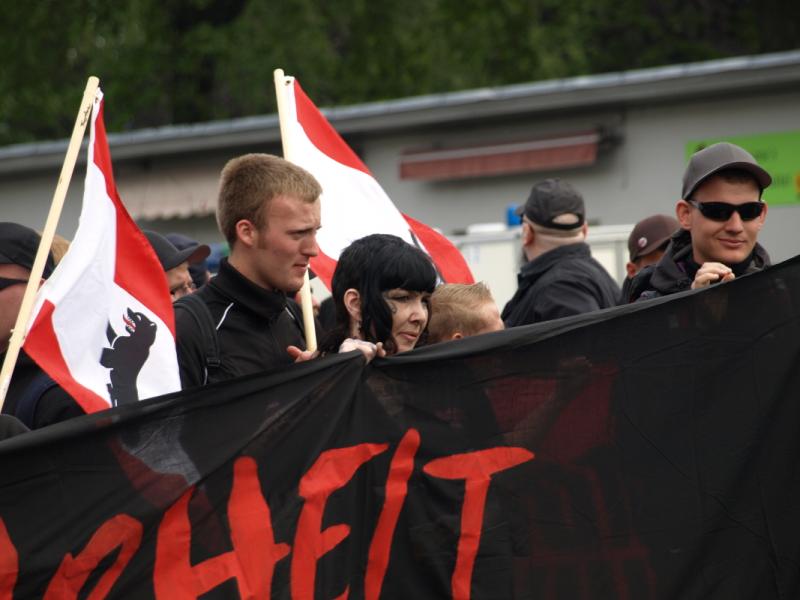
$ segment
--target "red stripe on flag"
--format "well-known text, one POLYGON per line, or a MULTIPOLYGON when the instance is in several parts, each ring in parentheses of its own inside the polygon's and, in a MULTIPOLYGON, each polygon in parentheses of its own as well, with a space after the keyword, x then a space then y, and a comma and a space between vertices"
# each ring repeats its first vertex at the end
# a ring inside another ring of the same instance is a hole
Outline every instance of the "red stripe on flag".
POLYGON ((117 234, 116 239, 116 261, 114 281, 158 316, 167 326, 174 338, 175 334, 174 315, 165 274, 154 251, 144 235, 131 218, 121 201, 115 185, 111 160, 103 118, 104 112, 104 103, 102 101, 96 123, 96 132, 94 150, 94 162, 103 173, 107 192, 115 205, 117 234))
POLYGON ((332 290, 332 278, 338 261, 336 261, 320 251, 318 255, 310 259, 310 264, 311 268, 317 276, 320 281, 325 285, 328 290, 332 290))
MULTIPOLYGON (((297 120, 308 139, 321 153, 342 165, 365 174, 374 180, 371 172, 321 113, 295 80, 293 89, 297 120)), ((433 260, 441 276, 448 283, 473 283, 474 279, 466 262, 456 247, 444 236, 426 225, 403 214, 413 234, 419 240, 433 260)), ((320 257, 311 260, 312 268, 330 290, 330 279, 336 264, 334 260, 320 253, 320 257)), ((326 196, 327 202, 336 200, 326 196)), ((343 237, 348 238, 345 233, 343 237)))
POLYGON ((332 159, 344 165, 372 176, 369 170, 322 114, 304 92, 295 79, 294 85, 297 119, 308 137, 315 147, 332 159))
POLYGON ((426 248, 444 281, 448 283, 456 283, 469 284, 474 283, 474 279, 466 262, 459 250, 444 236, 425 224, 403 214, 411 229, 414 234, 426 248))
POLYGON ((81 385, 72 377, 60 350, 60 345, 55 333, 52 318, 54 306, 50 301, 45 300, 25 341, 25 350, 32 356, 48 356, 48 373, 68 394, 74 398, 87 413, 95 412, 109 408, 109 404, 89 389, 81 385))

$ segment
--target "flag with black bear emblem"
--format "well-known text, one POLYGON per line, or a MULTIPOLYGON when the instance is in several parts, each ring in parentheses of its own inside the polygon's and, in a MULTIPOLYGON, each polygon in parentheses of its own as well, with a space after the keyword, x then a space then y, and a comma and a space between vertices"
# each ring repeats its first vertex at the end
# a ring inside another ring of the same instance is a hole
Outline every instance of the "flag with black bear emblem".
POLYGON ((103 95, 99 91, 93 107, 83 203, 78 229, 67 253, 39 291, 24 346, 25 351, 88 412, 92 412, 179 390, 180 386, 174 336, 174 317, 165 274, 150 244, 126 211, 116 190, 103 118, 103 95))

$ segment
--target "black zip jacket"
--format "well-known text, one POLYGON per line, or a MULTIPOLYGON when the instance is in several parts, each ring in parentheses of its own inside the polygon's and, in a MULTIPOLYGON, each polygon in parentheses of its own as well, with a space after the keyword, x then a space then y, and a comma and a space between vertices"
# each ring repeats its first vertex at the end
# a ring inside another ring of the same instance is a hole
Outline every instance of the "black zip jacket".
POLYGON ((590 249, 586 243, 581 242, 558 247, 545 253, 524 265, 518 276, 518 290, 503 310, 502 318, 507 328, 540 322, 585 313, 616 305, 620 294, 620 288, 600 263, 591 256, 590 249))
MULTIPOLYGON (((632 280, 628 302, 650 299, 689 290, 700 267, 693 259, 693 250, 691 242, 691 233, 687 230, 682 229, 674 233, 664 254, 657 264, 643 268, 632 280)), ((750 256, 744 261, 735 265, 729 265, 737 277, 752 272, 758 271, 772 264, 769 255, 762 246, 756 244, 750 256)))
POLYGON ((288 307, 289 301, 284 293, 267 290, 246 279, 223 258, 218 275, 196 292, 209 308, 216 330, 219 348, 220 366, 207 373, 205 361, 206 345, 194 319, 184 311, 176 311, 176 333, 181 382, 184 389, 254 373, 282 368, 294 362, 285 349, 291 344, 305 350, 305 343, 301 325, 288 307))

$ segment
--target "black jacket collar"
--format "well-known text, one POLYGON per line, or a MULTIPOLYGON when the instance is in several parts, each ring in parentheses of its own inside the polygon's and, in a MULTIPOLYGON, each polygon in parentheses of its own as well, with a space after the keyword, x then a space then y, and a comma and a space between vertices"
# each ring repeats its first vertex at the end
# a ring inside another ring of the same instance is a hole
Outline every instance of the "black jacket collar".
POLYGON ((555 264, 567 258, 589 258, 591 255, 589 246, 583 242, 578 243, 573 243, 555 248, 546 252, 523 265, 518 276, 518 283, 522 283, 524 280, 536 278, 543 273, 547 271, 555 264))
MULTIPOLYGON (((690 231, 682 229, 673 235, 665 253, 653 269, 649 282, 650 287, 656 290, 663 295, 679 292, 690 288, 699 267, 693 258, 693 251, 690 231)), ((735 275, 740 276, 747 273, 760 270, 771 264, 770 257, 764 248, 757 242, 751 255, 744 262, 734 265, 730 265, 735 275)))
POLYGON ((218 274, 208 284, 220 295, 242 306, 251 312, 265 319, 271 319, 285 310, 287 305, 287 299, 285 293, 265 289, 249 280, 228 263, 227 258, 222 258, 218 274))

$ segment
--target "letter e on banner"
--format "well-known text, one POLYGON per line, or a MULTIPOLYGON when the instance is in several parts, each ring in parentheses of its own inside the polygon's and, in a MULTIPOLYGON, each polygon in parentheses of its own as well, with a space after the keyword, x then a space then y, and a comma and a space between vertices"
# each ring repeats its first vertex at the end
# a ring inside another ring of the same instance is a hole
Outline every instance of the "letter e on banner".
MULTIPOLYGON (((299 494, 305 501, 297 524, 291 567, 291 595, 293 600, 314 600, 314 595, 316 576, 316 565, 319 558, 336 546, 349 535, 350 527, 344 524, 332 526, 321 532, 324 510, 328 499, 333 492, 345 486, 362 465, 388 448, 388 444, 365 444, 350 447, 328 450, 321 453, 315 462, 302 478, 299 485, 299 494)), ((347 598, 349 587, 339 598, 347 598)))

